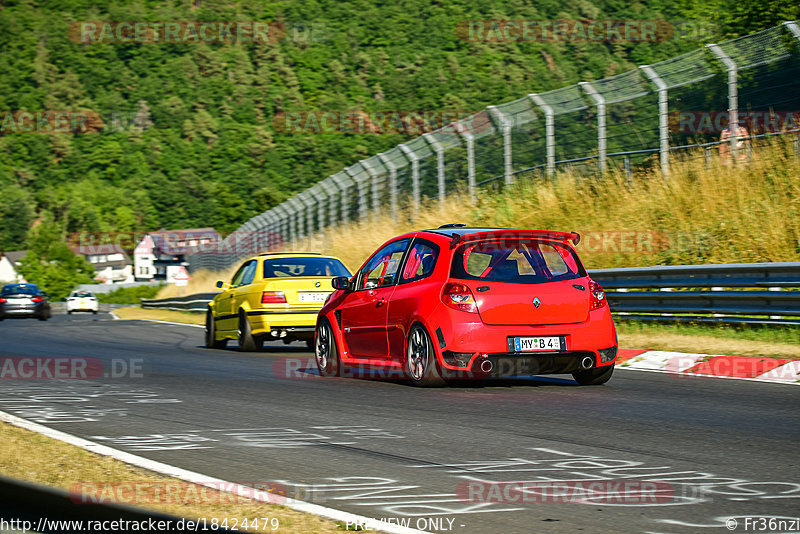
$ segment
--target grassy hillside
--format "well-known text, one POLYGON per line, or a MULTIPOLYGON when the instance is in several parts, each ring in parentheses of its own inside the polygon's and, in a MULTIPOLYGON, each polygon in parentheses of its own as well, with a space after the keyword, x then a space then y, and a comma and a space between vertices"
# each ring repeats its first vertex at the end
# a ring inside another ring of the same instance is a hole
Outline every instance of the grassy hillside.
POLYGON ((286 134, 276 130, 272 120, 278 113, 294 110, 419 110, 472 111, 527 94, 613 74, 697 47, 703 41, 749 32, 797 15, 797 7, 786 1, 735 3, 753 8, 732 19, 722 0, 705 0, 699 3, 657 1, 628 4, 605 0, 566 3, 550 0, 531 5, 510 0, 433 2, 429 0, 377 1, 219 1, 187 2, 54 0, 35 2, 9 0, 0 5, 0 110, 5 112, 58 110, 90 111, 98 116, 86 133, 34 134, 4 130, 0 137, 0 249, 24 248, 27 229, 38 219, 54 220, 64 232, 147 231, 159 228, 214 226, 223 233, 333 172, 411 137, 397 134, 286 134), (487 19, 544 20, 562 19, 696 21, 697 33, 660 42, 480 42, 461 39, 456 29, 466 21, 487 19), (80 43, 71 38, 75 22, 110 21, 265 21, 283 29, 278 38, 265 43, 80 43))

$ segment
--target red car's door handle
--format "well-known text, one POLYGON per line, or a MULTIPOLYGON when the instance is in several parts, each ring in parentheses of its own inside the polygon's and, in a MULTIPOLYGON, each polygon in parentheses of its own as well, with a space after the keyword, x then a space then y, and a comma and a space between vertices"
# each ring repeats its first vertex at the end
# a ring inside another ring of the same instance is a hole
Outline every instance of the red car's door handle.
POLYGON ((376 307, 380 307, 386 304, 386 302, 387 302, 385 298, 380 298, 376 300, 376 307))

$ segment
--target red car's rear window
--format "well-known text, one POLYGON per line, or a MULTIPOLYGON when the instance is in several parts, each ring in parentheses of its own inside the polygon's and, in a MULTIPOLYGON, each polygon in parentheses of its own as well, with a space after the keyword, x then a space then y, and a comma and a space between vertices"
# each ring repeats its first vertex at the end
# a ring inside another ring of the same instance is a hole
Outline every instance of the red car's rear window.
POLYGON ((487 281, 531 284, 578 278, 586 275, 581 263, 570 248, 559 242, 543 240, 523 239, 515 240, 501 239, 461 245, 455 252, 451 272, 451 278, 487 281))

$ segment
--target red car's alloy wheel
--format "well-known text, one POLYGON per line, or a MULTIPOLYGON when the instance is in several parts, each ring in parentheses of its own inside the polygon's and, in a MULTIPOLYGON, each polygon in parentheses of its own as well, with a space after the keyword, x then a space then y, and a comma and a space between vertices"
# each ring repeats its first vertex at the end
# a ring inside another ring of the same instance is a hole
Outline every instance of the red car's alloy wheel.
POLYGON ((407 355, 405 365, 407 374, 411 380, 412 384, 423 387, 428 387, 442 385, 444 383, 438 371, 432 345, 429 336, 426 331, 421 325, 417 324, 410 331, 407 344, 407 355))
POLYGON ((327 320, 322 320, 318 325, 317 330, 315 348, 315 357, 318 368, 322 376, 338 376, 339 370, 339 364, 338 353, 330 324, 327 320))

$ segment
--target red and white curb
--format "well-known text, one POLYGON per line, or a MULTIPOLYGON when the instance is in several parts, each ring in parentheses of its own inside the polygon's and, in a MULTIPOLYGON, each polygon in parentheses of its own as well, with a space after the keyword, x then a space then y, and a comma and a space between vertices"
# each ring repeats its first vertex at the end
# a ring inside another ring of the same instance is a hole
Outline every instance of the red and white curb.
POLYGON ((800 360, 744 356, 711 355, 707 354, 619 349, 616 367, 621 369, 668 373, 680 377, 703 377, 735 379, 799 385, 800 381, 800 360))

